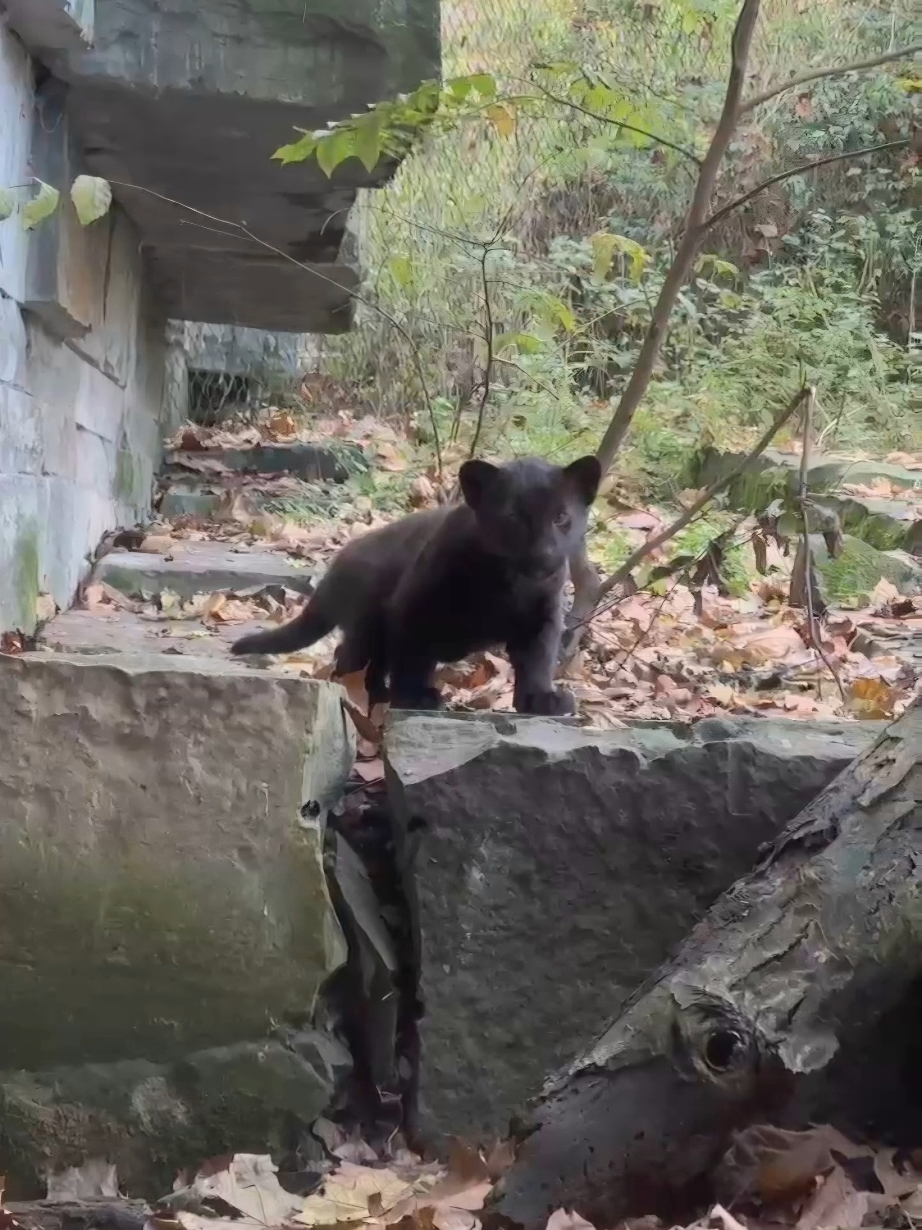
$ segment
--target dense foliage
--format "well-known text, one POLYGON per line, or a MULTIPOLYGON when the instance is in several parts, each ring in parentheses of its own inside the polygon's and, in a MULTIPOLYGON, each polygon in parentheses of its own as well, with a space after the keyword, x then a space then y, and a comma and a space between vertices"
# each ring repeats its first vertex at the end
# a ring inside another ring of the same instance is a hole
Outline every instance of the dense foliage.
MULTIPOLYGON (((281 156, 317 156, 326 169, 353 155, 371 163, 418 141, 387 189, 366 195, 356 222, 365 269, 360 330, 326 347, 327 368, 362 383, 381 410, 411 420, 422 437, 432 433, 421 410, 424 382, 444 437, 471 441, 483 406, 482 448, 506 453, 532 449, 561 455, 595 444, 629 372, 674 248, 695 176, 722 98, 736 4, 722 0, 666 0, 640 5, 628 0, 494 0, 484 5, 443 4, 446 80, 371 112, 327 138, 308 133, 281 156)), ((911 56, 858 74, 820 78, 746 113, 732 144, 714 202, 718 208, 778 173, 823 157, 895 143, 889 148, 792 176, 758 195, 718 224, 673 317, 659 368, 631 435, 627 462, 662 486, 680 482, 683 459, 697 440, 732 442, 769 418, 785 395, 804 377, 819 386, 818 425, 827 444, 845 447, 913 448, 919 431, 922 181, 919 153, 907 144, 920 113, 920 76, 911 56)), ((897 5, 777 0, 764 5, 748 96, 815 67, 872 57, 922 38, 922 19, 897 5)))

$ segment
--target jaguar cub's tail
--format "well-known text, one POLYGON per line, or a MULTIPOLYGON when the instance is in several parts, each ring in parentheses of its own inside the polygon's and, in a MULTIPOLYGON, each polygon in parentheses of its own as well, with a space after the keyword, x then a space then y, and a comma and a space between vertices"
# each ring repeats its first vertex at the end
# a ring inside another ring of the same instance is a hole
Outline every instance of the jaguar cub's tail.
POLYGON ((311 645, 336 628, 336 622, 320 609, 317 595, 313 595, 295 619, 278 628, 245 636, 234 642, 231 652, 235 655, 288 653, 311 645))

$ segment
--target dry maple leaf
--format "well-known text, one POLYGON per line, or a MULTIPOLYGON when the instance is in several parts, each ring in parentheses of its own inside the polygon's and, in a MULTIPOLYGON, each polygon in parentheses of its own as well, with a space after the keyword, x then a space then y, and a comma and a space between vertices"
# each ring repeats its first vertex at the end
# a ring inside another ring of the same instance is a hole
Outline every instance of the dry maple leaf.
POLYGON ((888 685, 881 677, 858 677, 847 688, 848 710, 856 716, 869 720, 893 718, 895 705, 900 698, 900 691, 888 685))
POLYGON ((795 1225, 795 1230, 852 1230, 861 1226, 869 1206, 869 1193, 857 1191, 848 1175, 840 1166, 836 1167, 821 1181, 816 1191, 805 1206, 795 1225))
POLYGON ((306 1198, 300 1211, 295 1217, 296 1222, 309 1226, 331 1226, 340 1223, 361 1222, 381 1217, 391 1211, 401 1201, 413 1195, 413 1185, 387 1168, 373 1168, 344 1161, 337 1170, 324 1181, 321 1191, 306 1198))

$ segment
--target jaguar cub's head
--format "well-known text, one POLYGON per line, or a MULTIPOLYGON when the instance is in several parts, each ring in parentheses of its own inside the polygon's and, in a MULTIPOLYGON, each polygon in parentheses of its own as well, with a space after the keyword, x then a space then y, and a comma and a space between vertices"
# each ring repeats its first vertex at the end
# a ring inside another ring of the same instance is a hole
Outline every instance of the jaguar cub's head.
POLYGON ((521 459, 499 466, 480 460, 467 461, 460 469, 459 480, 465 501, 475 514, 483 542, 492 551, 512 561, 520 571, 549 576, 557 572, 579 545, 585 533, 589 509, 596 496, 601 477, 600 463, 595 456, 586 456, 562 468, 537 458, 521 459))

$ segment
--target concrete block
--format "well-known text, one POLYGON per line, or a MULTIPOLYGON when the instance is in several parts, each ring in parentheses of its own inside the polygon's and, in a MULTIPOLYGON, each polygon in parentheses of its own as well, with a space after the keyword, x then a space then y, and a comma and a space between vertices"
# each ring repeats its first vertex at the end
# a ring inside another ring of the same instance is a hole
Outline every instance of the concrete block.
POLYGON ((62 1065, 139 1059, 171 1063, 197 1050, 261 1040, 274 1023, 306 1018, 321 980, 342 960, 341 940, 328 901, 321 862, 325 814, 347 775, 353 748, 336 685, 273 676, 230 663, 157 656, 83 657, 36 653, 0 660, 0 708, 5 716, 0 768, 3 927, 0 931, 0 1020, 7 1066, 35 1070, 62 1065))

